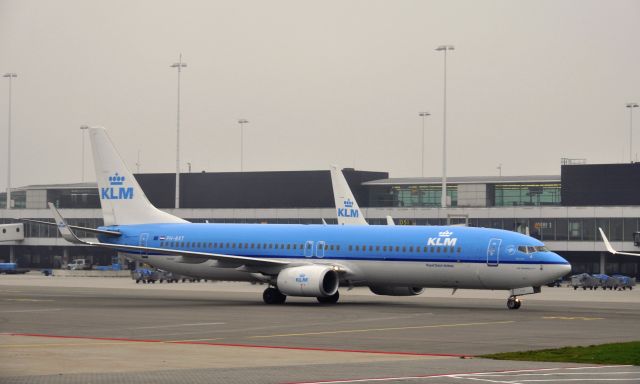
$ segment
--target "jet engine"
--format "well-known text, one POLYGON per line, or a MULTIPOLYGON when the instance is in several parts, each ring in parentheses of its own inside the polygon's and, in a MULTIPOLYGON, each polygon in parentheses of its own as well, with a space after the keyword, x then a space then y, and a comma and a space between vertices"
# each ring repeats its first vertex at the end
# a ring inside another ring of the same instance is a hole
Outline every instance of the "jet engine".
POLYGON ((307 265, 305 266, 292 267, 281 270, 277 277, 277 287, 279 291, 286 295, 293 296, 318 297, 326 297, 334 295, 337 291, 339 286, 339 279, 338 274, 332 267, 321 265, 307 265))
POLYGON ((378 295, 395 296, 412 296, 419 295, 425 290, 420 287, 406 287, 384 286, 372 286, 368 288, 370 288, 371 292, 378 295))

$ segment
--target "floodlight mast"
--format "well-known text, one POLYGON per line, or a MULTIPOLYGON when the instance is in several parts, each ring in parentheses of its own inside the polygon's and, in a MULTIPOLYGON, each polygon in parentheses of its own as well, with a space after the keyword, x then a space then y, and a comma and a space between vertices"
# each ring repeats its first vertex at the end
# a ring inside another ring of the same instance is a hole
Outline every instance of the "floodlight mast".
POLYGON ((630 150, 629 154, 630 156, 630 160, 631 164, 633 162, 632 151, 632 143, 633 121, 633 109, 639 107, 638 103, 632 102, 630 102, 625 105, 629 110, 629 131, 630 137, 629 142, 630 150))
POLYGON ((178 62, 171 65, 170 68, 177 68, 178 75, 177 86, 177 112, 176 153, 176 177, 175 200, 175 208, 180 208, 180 78, 182 68, 187 67, 187 63, 182 62, 182 54, 180 53, 178 62))
POLYGON ((9 79, 9 89, 8 122, 8 128, 7 151, 7 182, 6 205, 7 210, 11 209, 11 138, 12 118, 11 114, 12 110, 12 79, 16 78, 18 74, 11 72, 5 74, 2 76, 9 79))
POLYGON ((456 48, 452 45, 440 45, 434 50, 444 52, 444 86, 443 97, 444 101, 443 106, 443 156, 442 181, 441 204, 442 209, 447 207, 447 188, 446 165, 447 156, 446 155, 446 143, 447 131, 446 127, 447 117, 447 51, 451 51, 456 48))

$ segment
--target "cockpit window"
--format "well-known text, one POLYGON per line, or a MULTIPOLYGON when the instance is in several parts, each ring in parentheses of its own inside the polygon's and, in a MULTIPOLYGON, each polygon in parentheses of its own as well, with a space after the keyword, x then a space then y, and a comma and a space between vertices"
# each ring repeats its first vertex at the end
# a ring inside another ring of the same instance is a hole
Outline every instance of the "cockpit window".
POLYGON ((531 254, 529 253, 542 252, 549 252, 549 250, 544 246, 518 246, 518 251, 524 253, 531 254))

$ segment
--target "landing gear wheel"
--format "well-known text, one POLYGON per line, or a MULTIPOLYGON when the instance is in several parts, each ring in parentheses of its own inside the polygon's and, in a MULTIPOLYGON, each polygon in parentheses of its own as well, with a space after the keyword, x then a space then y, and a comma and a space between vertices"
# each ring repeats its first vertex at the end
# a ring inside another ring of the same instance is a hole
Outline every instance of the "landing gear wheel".
POLYGON ((516 297, 510 297, 507 302, 507 307, 510 309, 519 309, 521 305, 521 301, 516 297))
POLYGON ((286 299, 286 295, 283 294, 276 288, 271 287, 264 290, 263 295, 263 301, 267 304, 282 304, 284 303, 286 299))
POLYGON ((317 299, 319 303, 328 304, 334 304, 338 302, 339 298, 339 293, 337 290, 333 295, 326 297, 317 297, 317 299))

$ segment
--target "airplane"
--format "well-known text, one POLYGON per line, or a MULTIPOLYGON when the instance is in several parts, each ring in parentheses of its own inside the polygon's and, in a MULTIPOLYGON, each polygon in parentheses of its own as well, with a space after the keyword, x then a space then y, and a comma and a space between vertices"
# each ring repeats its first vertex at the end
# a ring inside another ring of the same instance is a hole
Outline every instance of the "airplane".
POLYGON ((520 296, 539 293, 541 285, 570 273, 571 266, 564 258, 550 251, 538 240, 520 233, 496 229, 448 226, 364 226, 273 224, 224 224, 192 223, 158 209, 151 204, 118 153, 104 128, 89 128, 104 225, 96 229, 69 225, 52 204, 48 203, 56 223, 43 223, 57 226, 63 238, 73 243, 116 250, 128 257, 177 274, 212 280, 242 281, 269 284, 262 294, 265 304, 283 304, 287 297, 315 297, 319 303, 336 303, 339 299, 339 288, 368 287, 375 295, 412 296, 421 294, 425 288, 508 290, 507 308, 518 309, 521 305, 520 296), (75 230, 87 231, 96 235, 98 242, 77 237, 75 230))

